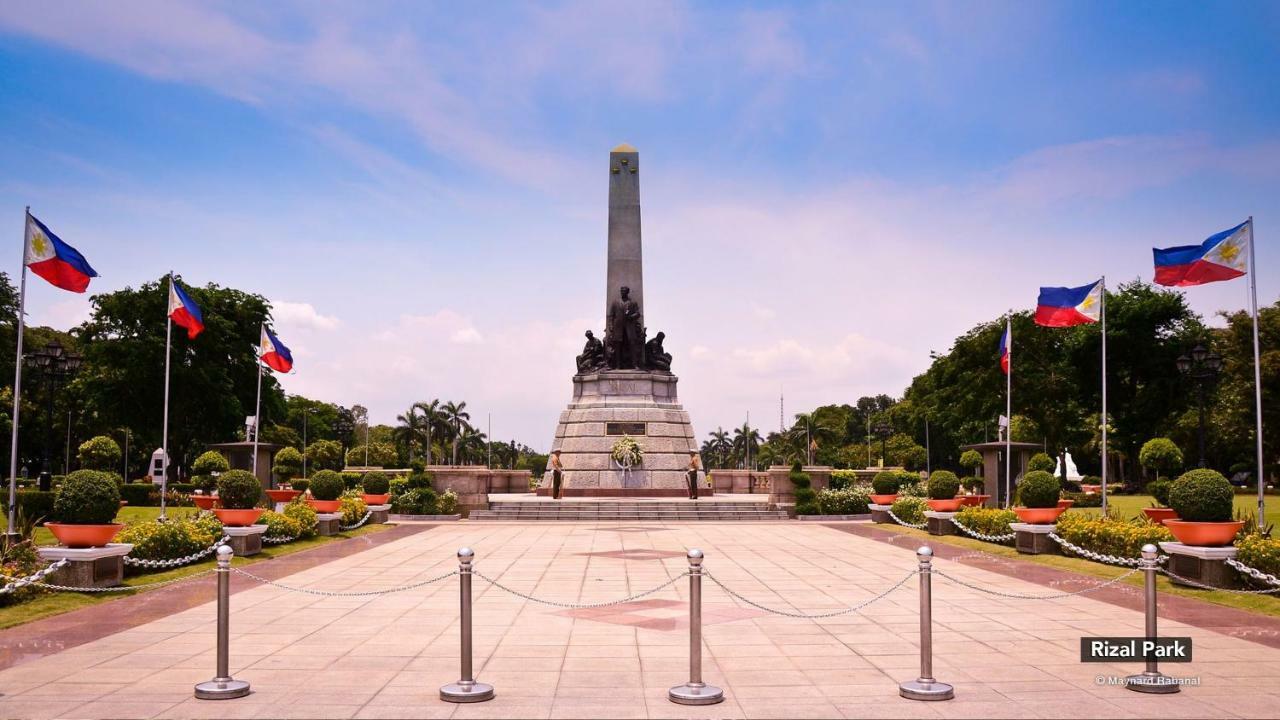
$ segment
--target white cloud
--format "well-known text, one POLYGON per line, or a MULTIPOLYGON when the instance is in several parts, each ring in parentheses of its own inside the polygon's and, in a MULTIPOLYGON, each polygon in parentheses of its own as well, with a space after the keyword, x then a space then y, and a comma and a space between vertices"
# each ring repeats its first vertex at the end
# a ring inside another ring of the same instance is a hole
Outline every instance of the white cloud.
POLYGON ((467 327, 456 331, 451 335, 450 341, 455 344, 478 344, 484 342, 481 334, 473 327, 467 327))
POLYGON ((335 316, 320 314, 312 304, 303 302, 275 301, 271 303, 272 309, 272 317, 277 326, 293 329, 328 330, 336 329, 341 324, 339 319, 335 316))

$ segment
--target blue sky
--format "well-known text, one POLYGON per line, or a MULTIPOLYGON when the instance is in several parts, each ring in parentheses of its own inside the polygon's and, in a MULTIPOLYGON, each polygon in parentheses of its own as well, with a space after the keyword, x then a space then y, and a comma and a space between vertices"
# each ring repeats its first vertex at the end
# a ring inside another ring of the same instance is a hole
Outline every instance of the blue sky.
MULTIPOLYGON (((385 423, 418 398, 466 398, 478 419, 493 413, 495 437, 546 447, 571 389, 569 379, 583 330, 603 325, 607 150, 625 140, 641 149, 647 325, 664 330, 698 434, 745 419, 774 430, 780 389, 790 412, 878 392, 899 393, 958 333, 1007 309, 1033 306, 1038 286, 1151 277, 1151 246, 1193 243, 1252 214, 1257 219, 1260 300, 1276 300, 1279 254, 1267 240, 1280 224, 1280 95, 1274 92, 1280 7, 1272 3, 476 3, 189 3, 139 0, 130 3, 6 2, 0 8, 0 203, 13 213, 15 275, 24 204, 88 256, 102 275, 93 291, 135 285, 173 268, 193 283, 217 282, 261 293, 276 303, 277 329, 298 360, 285 389, 344 404, 364 403, 385 423)), ((88 316, 87 300, 33 285, 29 305, 33 321, 67 328, 88 316)), ((1193 307, 1204 314, 1245 306, 1245 282, 1191 290, 1193 307)))

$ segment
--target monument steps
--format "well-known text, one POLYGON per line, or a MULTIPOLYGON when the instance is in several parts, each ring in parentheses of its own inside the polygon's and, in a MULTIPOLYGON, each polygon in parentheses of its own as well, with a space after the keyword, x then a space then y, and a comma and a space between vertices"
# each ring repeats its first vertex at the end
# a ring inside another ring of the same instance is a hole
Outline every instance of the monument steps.
POLYGON ((490 509, 473 511, 469 516, 472 521, 596 521, 600 520, 693 522, 700 521, 769 521, 786 520, 788 516, 784 510, 771 509, 767 502, 726 502, 709 499, 696 501, 682 500, 626 501, 575 501, 541 499, 533 501, 493 502, 490 509))

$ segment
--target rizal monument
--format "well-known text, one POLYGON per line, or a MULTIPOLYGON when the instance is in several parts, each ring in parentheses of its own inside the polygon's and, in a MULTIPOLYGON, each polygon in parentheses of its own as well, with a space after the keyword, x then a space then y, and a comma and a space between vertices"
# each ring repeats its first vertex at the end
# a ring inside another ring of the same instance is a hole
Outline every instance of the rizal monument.
POLYGON ((649 337, 644 302, 641 220, 639 189, 641 171, 637 149, 624 143, 609 153, 608 227, 605 317, 603 340, 590 329, 572 381, 573 395, 569 405, 560 415, 551 451, 559 451, 563 470, 563 494, 569 496, 684 496, 687 492, 686 472, 691 454, 697 450, 689 415, 678 402, 676 377, 671 371, 671 356, 662 348, 666 336, 660 331, 649 337), (638 446, 637 454, 617 449, 638 446))

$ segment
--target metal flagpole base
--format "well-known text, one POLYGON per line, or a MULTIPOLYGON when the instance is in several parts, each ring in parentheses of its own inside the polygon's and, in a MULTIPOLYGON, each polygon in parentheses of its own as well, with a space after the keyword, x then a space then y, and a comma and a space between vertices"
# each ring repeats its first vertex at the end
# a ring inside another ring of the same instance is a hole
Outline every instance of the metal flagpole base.
POLYGON ((1126 677, 1125 687, 1133 691, 1149 694, 1168 694, 1180 692, 1180 686, 1161 673, 1157 672, 1146 672, 1126 677))
POLYGON ((487 701, 493 699, 495 695, 494 686, 485 683, 461 681, 440 687, 440 698, 444 701, 458 703, 467 703, 487 701))
POLYGON ((936 681, 921 678, 910 681, 906 681, 900 684, 900 694, 902 698, 924 701, 938 701, 954 699, 954 689, 952 685, 936 681))
POLYGON ((240 698, 250 694, 250 684, 245 681, 235 680, 230 678, 222 679, 215 679, 197 684, 194 695, 196 699, 211 700, 220 700, 240 698))
POLYGON ((721 688, 701 683, 686 683, 669 689, 669 700, 675 703, 685 705, 709 705, 719 703, 724 700, 724 693, 721 688))

